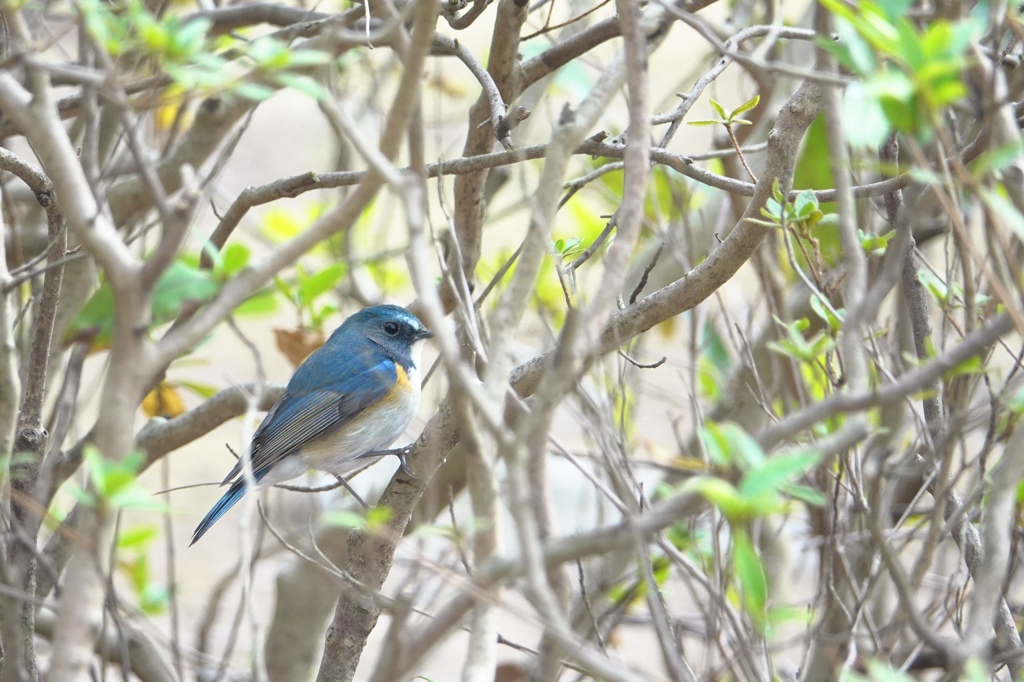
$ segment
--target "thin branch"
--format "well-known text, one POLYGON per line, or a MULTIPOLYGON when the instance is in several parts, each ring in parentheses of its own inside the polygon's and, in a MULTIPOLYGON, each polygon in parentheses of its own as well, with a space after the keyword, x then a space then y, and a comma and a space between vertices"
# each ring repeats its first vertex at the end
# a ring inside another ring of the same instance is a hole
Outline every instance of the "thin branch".
POLYGON ((836 414, 862 411, 876 407, 884 407, 900 403, 908 396, 923 390, 945 374, 989 347, 1014 328, 1012 320, 1007 314, 1002 314, 966 337, 951 349, 901 376, 897 381, 858 393, 840 393, 826 398, 784 418, 758 435, 757 440, 767 449, 796 435, 815 424, 836 414))
POLYGON ((521 115, 508 121, 506 107, 498 88, 490 74, 465 46, 458 41, 437 34, 433 41, 435 53, 454 55, 462 61, 481 85, 490 107, 490 125, 494 133, 495 138, 500 142, 506 151, 513 151, 514 147, 509 136, 510 131, 525 117, 521 115))

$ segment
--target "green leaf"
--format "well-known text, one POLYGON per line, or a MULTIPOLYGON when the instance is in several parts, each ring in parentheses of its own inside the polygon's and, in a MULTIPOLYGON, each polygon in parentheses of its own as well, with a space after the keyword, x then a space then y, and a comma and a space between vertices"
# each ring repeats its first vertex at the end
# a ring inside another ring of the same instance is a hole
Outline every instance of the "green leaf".
POLYGON ((722 124, 722 121, 712 120, 698 120, 696 121, 688 121, 687 124, 693 126, 700 127, 704 127, 709 126, 718 125, 722 124))
POLYGON ((745 470, 751 467, 759 466, 764 460, 765 456, 762 448, 741 426, 731 422, 718 423, 709 421, 700 431, 700 436, 711 462, 717 466, 728 466, 733 465, 745 470))
POLYGON ((327 92, 321 84, 309 76, 299 74, 285 73, 279 73, 274 75, 274 79, 281 84, 308 95, 316 99, 322 99, 327 96, 327 92))
POLYGON ((734 529, 732 553, 732 561, 742 594, 744 608, 756 627, 763 630, 766 624, 768 593, 768 588, 764 570, 756 550, 746 531, 734 529))
POLYGON ((878 5, 885 15, 891 21, 895 21, 900 19, 906 17, 907 11, 913 6, 914 0, 879 0, 878 5))
POLYGON ((138 593, 139 601, 139 608, 148 615, 159 615, 165 612, 170 601, 170 593, 167 587, 163 585, 155 583, 149 583, 138 593))
POLYGON ((710 105, 723 121, 729 118, 723 106, 714 99, 710 99, 710 105))
POLYGON ((257 102, 265 101, 277 93, 276 91, 268 86, 259 83, 243 82, 233 86, 232 91, 245 98, 257 102))
POLYGON ((301 279, 298 289, 300 302, 305 307, 309 307, 312 302, 320 296, 332 290, 348 271, 347 263, 340 261, 332 264, 308 278, 301 279))
POLYGON ((820 507, 825 506, 827 499, 823 494, 816 490, 806 486, 790 483, 784 483, 779 488, 780 491, 792 498, 802 502, 808 505, 820 507))
POLYGON ((305 67, 330 63, 333 57, 330 53, 319 50, 302 49, 291 51, 290 58, 290 65, 293 67, 305 67))
POLYGON ((230 62, 219 55, 206 52, 201 52, 191 56, 190 60, 193 65, 204 68, 204 70, 212 72, 223 71, 226 78, 232 76, 228 71, 230 62))
POLYGON ((288 47, 274 38, 267 36, 263 36, 250 43, 247 52, 249 57, 264 71, 277 71, 287 68, 292 60, 288 47))
POLYGON ((867 75, 875 71, 877 65, 874 53, 871 48, 847 19, 840 17, 834 17, 833 24, 840 41, 839 45, 845 48, 848 66, 861 75, 867 75))
POLYGON ((233 242, 223 249, 222 268, 224 274, 230 276, 236 274, 246 267, 251 257, 251 249, 247 246, 238 242, 233 242))
POLYGON ((147 524, 134 526, 121 530, 117 539, 117 546, 118 550, 138 549, 143 549, 157 538, 159 531, 156 526, 147 524))
POLYGON ((153 20, 147 15, 147 19, 139 18, 136 22, 136 30, 144 48, 154 54, 161 55, 168 50, 171 41, 171 37, 166 29, 153 20))
POLYGON ((947 380, 957 376, 966 375, 985 374, 986 369, 981 357, 976 355, 966 360, 947 372, 942 376, 947 380))
POLYGON ((363 516, 355 512, 344 510, 333 510, 323 513, 320 519, 325 523, 355 530, 360 530, 365 526, 366 520, 363 516))
POLYGON ((68 331, 65 337, 65 342, 90 340, 91 349, 95 351, 109 347, 112 335, 114 311, 114 301, 112 289, 108 283, 103 282, 70 323, 68 331))
POLYGON ((928 63, 928 58, 925 53, 919 34, 911 23, 902 18, 894 24, 899 36, 896 50, 905 64, 913 71, 918 71, 928 63))
POLYGON ((581 237, 571 237, 567 239, 560 239, 555 242, 559 245, 557 253, 561 256, 566 257, 574 253, 581 245, 583 241, 581 237))
POLYGON ((918 278, 942 307, 946 307, 948 303, 948 289, 945 283, 937 276, 929 270, 922 268, 918 273, 918 278))
POLYGON ((204 302, 211 299, 220 288, 220 284, 210 272, 200 270, 179 260, 173 264, 158 282, 154 290, 152 306, 152 325, 158 326, 177 317, 183 306, 190 302, 204 302))
POLYGON ((831 306, 826 306, 817 294, 810 295, 810 306, 817 315, 826 322, 831 332, 834 334, 838 333, 842 328, 843 320, 842 313, 844 313, 845 309, 836 310, 834 314, 831 306), (838 317, 836 313, 840 313, 838 317))
POLYGON ((857 125, 849 125, 844 127, 847 139, 851 146, 858 148, 878 148, 890 135, 892 127, 878 97, 869 92, 865 83, 854 82, 847 86, 843 97, 842 112, 845 119, 851 121, 857 121, 857 125))
POLYGON ((254 294, 234 309, 233 314, 240 317, 251 316, 259 316, 272 314, 277 311, 279 298, 277 293, 274 289, 266 288, 254 294))
POLYGON ((178 380, 174 382, 176 385, 186 389, 205 399, 209 399, 219 391, 216 387, 196 382, 182 380, 178 380))
POLYGON ((808 189, 799 193, 794 203, 794 208, 795 214, 798 219, 804 219, 811 215, 812 212, 818 209, 818 202, 812 190, 808 189))
POLYGON ((366 521, 369 528, 378 528, 387 524, 394 516, 394 512, 390 507, 384 506, 375 506, 366 511, 366 521))
POLYGON ((752 98, 733 111, 730 118, 733 118, 739 115, 755 108, 759 103, 760 99, 760 95, 756 95, 752 98))
MULTIPOLYGON (((90 444, 85 447, 83 459, 88 478, 95 495, 94 501, 112 509, 125 509, 129 508, 151 510, 161 510, 165 508, 152 494, 137 482, 139 472, 145 462, 145 456, 140 452, 133 452, 121 461, 107 461, 95 447, 90 444)), ((86 497, 92 497, 87 492, 86 497)))
POLYGON ((1010 396, 1006 401, 1006 407, 1012 414, 1017 415, 1024 414, 1024 386, 1010 396))
POLYGON ((701 345, 702 357, 706 357, 715 368, 724 371, 731 369, 732 363, 724 339, 713 323, 707 322, 702 326, 701 333, 701 345))
POLYGON ((181 60, 203 49, 206 40, 206 36, 212 24, 211 20, 203 18, 191 21, 176 30, 172 31, 172 38, 167 51, 168 57, 175 60, 181 60))
POLYGON ((738 489, 741 496, 745 498, 752 498, 766 492, 776 492, 785 483, 789 483, 808 472, 820 461, 820 454, 814 451, 803 451, 775 455, 767 459, 761 466, 746 473, 741 481, 738 489))
POLYGON ((748 507, 746 502, 740 495, 734 486, 726 480, 719 478, 702 476, 691 479, 683 486, 683 490, 691 490, 703 496, 708 502, 721 511, 727 519, 739 521, 743 520, 748 514, 748 507))
POLYGON ((1016 235, 1020 239, 1024 240, 1024 217, 1010 201, 997 191, 987 188, 981 188, 980 194, 989 210, 1001 219, 1016 235))

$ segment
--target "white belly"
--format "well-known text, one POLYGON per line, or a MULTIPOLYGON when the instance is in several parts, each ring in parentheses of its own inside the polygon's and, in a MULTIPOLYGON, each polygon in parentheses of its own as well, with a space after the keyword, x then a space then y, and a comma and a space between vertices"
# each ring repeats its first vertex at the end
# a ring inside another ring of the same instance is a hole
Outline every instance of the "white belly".
MULTIPOLYGON (((304 445, 297 454, 306 467, 323 470, 336 475, 344 475, 373 461, 362 457, 368 453, 387 449, 404 433, 415 416, 421 392, 419 373, 414 364, 408 371, 408 378, 412 389, 404 400, 391 402, 384 410, 368 410, 369 414, 360 417, 336 431, 327 434, 304 445)), ((418 354, 414 352, 413 361, 418 361, 418 354)))

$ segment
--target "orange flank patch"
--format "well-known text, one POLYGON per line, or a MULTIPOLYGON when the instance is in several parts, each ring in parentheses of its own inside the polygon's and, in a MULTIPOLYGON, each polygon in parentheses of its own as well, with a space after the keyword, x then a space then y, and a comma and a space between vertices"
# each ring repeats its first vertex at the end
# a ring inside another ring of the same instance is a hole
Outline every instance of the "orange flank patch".
POLYGON ((411 383, 405 369, 399 364, 395 362, 396 377, 397 375, 395 389, 400 388, 406 391, 411 391, 412 389, 411 383))

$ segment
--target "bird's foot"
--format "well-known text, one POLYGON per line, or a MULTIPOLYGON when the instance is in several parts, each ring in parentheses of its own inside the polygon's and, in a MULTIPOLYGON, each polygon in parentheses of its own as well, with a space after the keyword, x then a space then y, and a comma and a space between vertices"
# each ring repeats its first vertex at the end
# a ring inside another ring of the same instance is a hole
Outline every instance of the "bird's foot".
POLYGON ((395 453, 399 460, 400 464, 400 468, 404 474, 413 479, 419 478, 414 474, 412 472, 408 465, 407 458, 412 449, 412 444, 411 444, 404 447, 396 449, 395 453))
POLYGON ((393 455, 399 459, 401 471, 410 478, 415 479, 419 478, 411 471, 408 465, 407 458, 414 445, 410 444, 400 448, 396 448, 385 450, 374 451, 362 456, 365 457, 379 457, 393 455))

